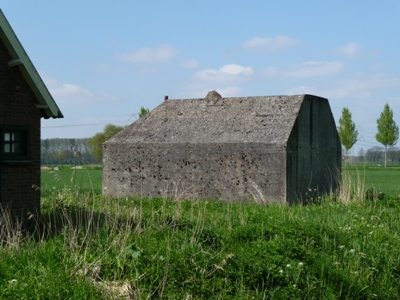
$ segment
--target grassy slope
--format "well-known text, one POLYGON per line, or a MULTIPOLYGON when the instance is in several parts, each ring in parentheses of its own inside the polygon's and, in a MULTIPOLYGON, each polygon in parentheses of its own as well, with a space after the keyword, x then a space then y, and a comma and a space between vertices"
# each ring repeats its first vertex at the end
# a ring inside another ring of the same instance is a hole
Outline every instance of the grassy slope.
POLYGON ((399 279, 400 273, 399 205, 397 199, 391 198, 377 202, 369 201, 347 204, 325 201, 317 205, 288 207, 275 205, 265 206, 254 204, 229 204, 213 201, 177 202, 158 199, 108 199, 73 191, 78 188, 70 187, 67 193, 64 188, 49 190, 42 201, 43 219, 32 236, 13 235, 6 239, 9 243, 0 249, 0 299, 57 298, 82 299, 97 299, 101 296, 108 297, 97 287, 101 283, 128 284, 131 288, 131 296, 136 299, 157 298, 185 299, 398 299, 400 295, 399 279))

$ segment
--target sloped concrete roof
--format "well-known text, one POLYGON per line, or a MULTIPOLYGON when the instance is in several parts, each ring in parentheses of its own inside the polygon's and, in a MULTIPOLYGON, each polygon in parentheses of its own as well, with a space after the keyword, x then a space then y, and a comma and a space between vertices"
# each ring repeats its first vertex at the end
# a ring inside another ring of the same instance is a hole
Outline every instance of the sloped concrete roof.
POLYGON ((308 95, 296 95, 294 96, 269 96, 222 98, 212 98, 168 100, 157 107, 147 115, 136 121, 111 139, 107 143, 211 143, 233 143, 237 142, 246 143, 286 144, 305 97, 319 97, 308 95))
POLYGON ((3 13, 0 8, 0 38, 3 42, 12 58, 9 63, 9 67, 18 67, 23 76, 37 98, 37 108, 43 111, 45 118, 63 118, 63 114, 58 107, 41 78, 17 37, 3 13))

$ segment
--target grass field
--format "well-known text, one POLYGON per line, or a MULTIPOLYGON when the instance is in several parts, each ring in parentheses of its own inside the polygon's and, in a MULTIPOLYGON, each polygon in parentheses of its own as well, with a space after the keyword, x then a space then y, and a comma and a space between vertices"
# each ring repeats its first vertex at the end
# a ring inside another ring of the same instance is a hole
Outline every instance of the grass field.
POLYGON ((72 190, 76 192, 89 193, 93 193, 97 195, 101 195, 102 185, 102 171, 101 167, 93 167, 89 166, 84 168, 80 167, 76 168, 69 166, 62 167, 57 167, 55 171, 54 168, 42 168, 41 177, 41 185, 42 195, 46 196, 47 194, 61 189, 72 190))
MULTIPOLYGON (((75 170, 64 168, 58 171, 43 171, 42 192, 42 218, 31 233, 23 235, 14 229, 2 229, 3 245, 0 249, 0 299, 400 299, 400 227, 398 190, 386 186, 389 181, 394 185, 400 174, 393 170, 363 170, 366 186, 378 189, 387 195, 383 200, 354 200, 345 202, 328 198, 316 204, 304 206, 259 205, 255 203, 231 204, 214 201, 175 201, 171 200, 127 198, 115 199, 103 197, 96 192, 101 190, 101 169, 75 170), (385 178, 377 184, 373 178, 385 178)), ((353 167, 348 172, 354 180, 360 175, 353 167)))
POLYGON ((352 166, 343 168, 343 174, 349 173, 353 179, 353 182, 357 182, 359 177, 361 184, 365 184, 365 189, 373 189, 384 193, 389 196, 400 196, 400 168, 398 167, 385 168, 381 167, 368 167, 361 165, 354 165, 352 166))
MULTIPOLYGON (((66 166, 57 171, 51 169, 43 170, 42 173, 42 193, 45 195, 55 189, 67 189, 79 192, 93 192, 98 195, 101 194, 102 186, 102 169, 99 167, 89 167, 81 169, 73 169, 70 167, 66 166)), ((393 168, 373 167, 368 167, 361 165, 351 165, 353 166, 343 168, 343 175, 349 174, 353 179, 353 183, 363 185, 365 190, 369 189, 373 189, 377 191, 382 192, 389 196, 400 196, 400 167, 393 168)))

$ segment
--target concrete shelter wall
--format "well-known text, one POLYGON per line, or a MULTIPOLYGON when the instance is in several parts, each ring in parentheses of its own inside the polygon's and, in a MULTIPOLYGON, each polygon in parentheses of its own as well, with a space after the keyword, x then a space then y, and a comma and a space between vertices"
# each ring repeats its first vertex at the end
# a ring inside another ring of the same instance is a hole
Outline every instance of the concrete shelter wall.
POLYGON ((287 160, 288 164, 287 179, 288 201, 290 203, 310 200, 322 193, 329 193, 337 190, 340 181, 341 163, 341 146, 333 116, 330 109, 329 102, 325 99, 308 95, 303 102, 288 142, 287 160))
POLYGON ((118 197, 127 196, 150 197, 171 197, 188 199, 192 198, 199 199, 212 198, 230 202, 251 200, 266 203, 279 202, 286 203, 286 161, 285 163, 286 154, 284 146, 259 143, 202 143, 196 144, 184 143, 149 143, 121 144, 113 143, 103 145, 103 194, 118 197))

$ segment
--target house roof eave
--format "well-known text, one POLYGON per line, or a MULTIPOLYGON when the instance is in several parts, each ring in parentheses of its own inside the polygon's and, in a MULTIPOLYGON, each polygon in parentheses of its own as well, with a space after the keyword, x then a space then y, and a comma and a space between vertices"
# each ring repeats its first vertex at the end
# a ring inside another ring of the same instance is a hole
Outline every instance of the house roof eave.
POLYGON ((23 76, 36 97, 38 102, 37 106, 43 113, 44 118, 63 118, 63 115, 43 81, 21 44, 6 18, 0 8, 0 38, 4 43, 8 51, 12 58, 8 64, 10 68, 15 67, 19 68, 23 76))

